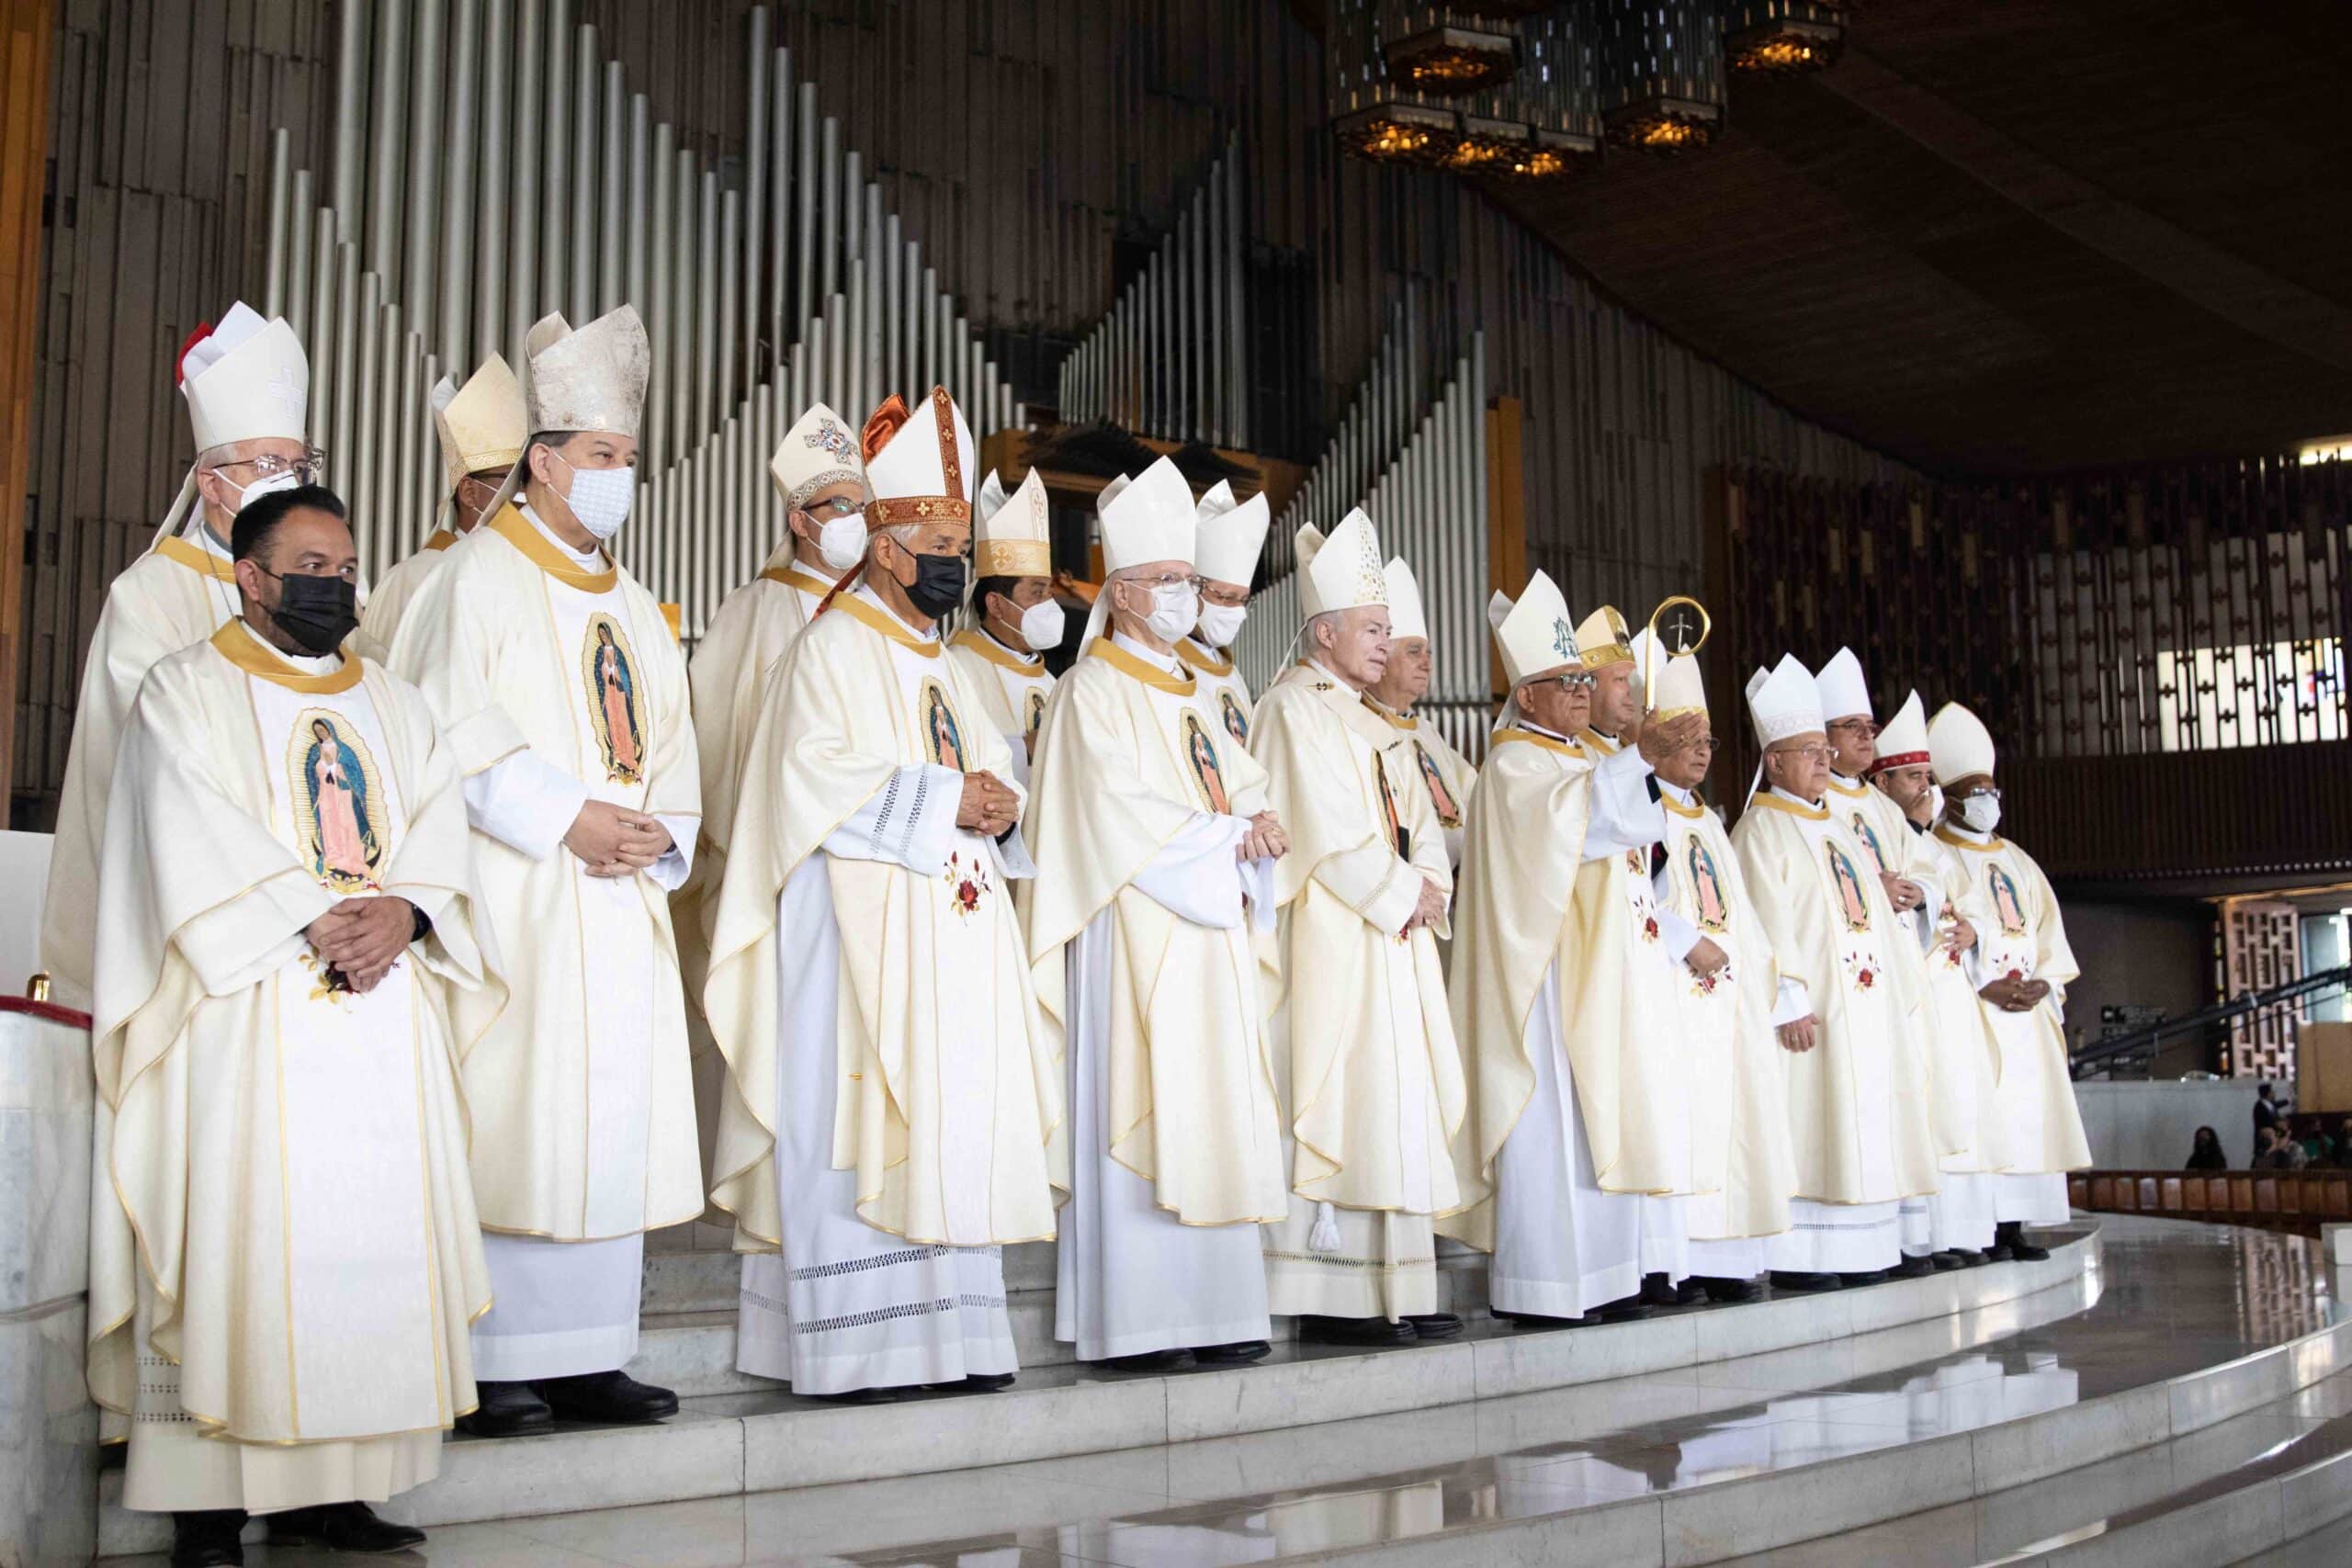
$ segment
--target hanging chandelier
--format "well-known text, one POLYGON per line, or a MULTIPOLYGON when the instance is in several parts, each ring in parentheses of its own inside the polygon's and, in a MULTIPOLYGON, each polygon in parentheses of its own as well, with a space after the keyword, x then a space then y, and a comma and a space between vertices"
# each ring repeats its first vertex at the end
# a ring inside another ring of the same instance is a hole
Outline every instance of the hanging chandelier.
POLYGON ((1724 19, 1724 54, 1730 69, 1750 73, 1798 73, 1826 69, 1841 53, 1845 34, 1845 5, 1819 0, 1730 0, 1724 19))
POLYGON ((1726 96, 1722 0, 1597 0, 1602 34, 1599 43, 1602 114, 1611 143, 1646 152, 1671 152, 1706 145, 1723 127, 1726 96))
POLYGON ((1391 77, 1400 85, 1430 95, 1453 96, 1475 92, 1508 81, 1517 68, 1517 39, 1510 22, 1484 18, 1462 6, 1382 0, 1379 25, 1382 52, 1391 77))

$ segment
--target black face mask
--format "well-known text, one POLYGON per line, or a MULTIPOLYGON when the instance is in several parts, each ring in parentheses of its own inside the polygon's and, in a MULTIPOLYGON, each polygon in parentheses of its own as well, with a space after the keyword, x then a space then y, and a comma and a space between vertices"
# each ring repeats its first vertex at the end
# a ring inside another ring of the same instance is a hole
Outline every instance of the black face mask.
POLYGON ((916 577, 906 592, 915 610, 934 620, 961 605, 966 582, 967 564, 961 556, 915 555, 916 577))
POLYGON ((321 656, 334 652, 357 624, 355 584, 340 577, 297 574, 282 576, 258 568, 281 584, 279 605, 266 612, 280 629, 287 633, 307 655, 321 656))

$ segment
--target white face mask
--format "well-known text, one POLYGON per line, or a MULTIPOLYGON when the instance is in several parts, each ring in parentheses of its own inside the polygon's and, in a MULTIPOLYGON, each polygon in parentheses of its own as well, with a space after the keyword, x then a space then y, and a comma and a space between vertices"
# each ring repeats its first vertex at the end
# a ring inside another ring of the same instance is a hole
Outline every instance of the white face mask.
POLYGON ((1196 592, 1189 582, 1156 587, 1153 592, 1154 609, 1147 618, 1147 625, 1156 637, 1171 644, 1190 631, 1199 618, 1199 605, 1196 592))
POLYGON ((854 567, 864 558, 868 543, 868 531, 861 513, 829 517, 820 526, 818 551, 827 568, 836 572, 844 572, 854 567))
MULTIPOLYGON (((289 469, 266 476, 239 489, 235 510, 241 510, 267 494, 294 490, 304 482, 299 475, 289 469)), ((222 474, 221 478, 233 488, 238 488, 222 474)))
POLYGON ((1962 803, 1962 818, 1971 829, 1982 833, 1989 833, 1995 830, 2000 820, 2001 809, 1998 798, 1989 795, 1972 795, 1962 803))
POLYGON ((1232 606, 1204 603, 1196 624, 1199 634, 1210 648, 1223 648, 1230 645, 1242 628, 1248 615, 1248 606, 1232 606))
POLYGON ((1020 635, 1033 651, 1041 654, 1060 646, 1066 628, 1066 614, 1057 603, 1049 598, 1030 606, 1023 612, 1019 624, 1020 635))
POLYGON ((572 485, 565 499, 576 521, 597 540, 608 540, 625 525, 633 504, 635 486, 634 467, 602 469, 585 469, 575 467, 559 454, 553 455, 573 471, 572 485))

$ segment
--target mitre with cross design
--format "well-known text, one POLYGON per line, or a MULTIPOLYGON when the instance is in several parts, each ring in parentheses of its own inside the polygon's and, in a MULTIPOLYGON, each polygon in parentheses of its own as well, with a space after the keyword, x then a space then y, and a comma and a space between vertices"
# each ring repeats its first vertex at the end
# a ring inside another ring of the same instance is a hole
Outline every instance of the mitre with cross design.
POLYGON ((1515 688, 1534 678, 1583 662, 1577 635, 1572 626, 1564 596, 1545 572, 1538 570, 1515 601, 1498 592, 1489 603, 1488 613, 1495 640, 1510 686, 1515 688))

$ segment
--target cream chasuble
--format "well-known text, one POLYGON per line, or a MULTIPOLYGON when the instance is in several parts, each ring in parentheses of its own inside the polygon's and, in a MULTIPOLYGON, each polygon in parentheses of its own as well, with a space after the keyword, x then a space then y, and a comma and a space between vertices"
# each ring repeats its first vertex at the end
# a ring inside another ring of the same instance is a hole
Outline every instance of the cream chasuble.
POLYGON ((772 671, 742 779, 704 1004, 729 1070, 716 1156, 714 1201, 736 1215, 736 1247, 746 1258, 738 1365, 815 1393, 1014 1371, 998 1245, 1051 1237, 1056 1188, 1067 1188, 1058 1060, 1030 983, 1010 880, 1032 870, 1017 831, 1001 846, 955 825, 964 773, 1010 773, 1003 739, 978 718, 980 701, 943 651, 863 590, 838 597, 772 671))
POLYGON ((1996 1163, 2002 1175, 1995 1195, 1998 1220, 2041 1224, 2063 1224, 2069 1213, 2063 1174, 2092 1163, 2071 1080, 2063 1021, 2064 989, 2081 972, 2067 941, 2057 898, 2036 862, 2012 841, 1943 824, 1935 832, 1956 855, 1981 904, 1977 978, 1982 984, 2007 976, 2046 981, 2052 989, 2030 1013, 2011 1013, 1979 1001, 1981 1014, 1998 1051, 1994 1134, 2003 1142, 1996 1163))
POLYGON ((1431 812, 1442 835, 1449 863, 1458 869, 1462 860, 1467 804, 1478 771, 1434 728, 1411 716, 1399 716, 1382 706, 1376 709, 1396 733, 1390 752, 1394 767, 1418 781, 1429 798, 1431 812))
POLYGON ((358 660, 289 658, 266 647, 240 622, 157 664, 124 731, 101 880, 95 1064, 100 1097, 93 1192, 90 1384, 112 1434, 131 1439, 124 1502, 139 1509, 245 1508, 254 1512, 388 1495, 435 1474, 441 1433, 475 1404, 467 1326, 491 1298, 466 1159, 467 1121, 457 1063, 474 1041, 451 1030, 452 1013, 494 1008, 502 994, 480 943, 461 787, 449 750, 415 690, 358 660), (353 994, 311 953, 303 930, 346 897, 381 893, 405 897, 434 923, 368 994, 353 994))
POLYGON ((1179 659, 1200 681, 1199 701, 1216 716, 1229 735, 1245 747, 1250 742, 1254 706, 1249 689, 1231 657, 1231 649, 1216 651, 1204 647, 1194 636, 1182 639, 1175 645, 1179 659))
POLYGON ((1266 1236, 1272 1311, 1283 1314, 1411 1316, 1435 1312, 1433 1217, 1452 1213, 1479 1194, 1456 1170, 1450 1146, 1465 1116, 1464 1073, 1447 1006, 1437 942, 1444 928, 1406 930, 1425 879, 1450 893, 1453 880, 1426 793, 1394 776, 1385 756, 1394 731, 1357 694, 1311 661, 1285 671, 1253 714, 1251 751, 1269 773, 1269 802, 1290 835, 1291 852, 1275 863, 1283 984, 1269 1012, 1276 1072, 1293 1144, 1290 1216, 1266 1236))
POLYGON ((200 641, 240 613, 240 597, 226 552, 199 521, 136 559, 111 581, 85 660, 62 784, 42 914, 40 965, 51 976, 53 1000, 85 1010, 91 1001, 99 860, 118 747, 143 678, 162 657, 200 641))
POLYGON ((980 628, 967 626, 949 640, 946 657, 959 667, 968 685, 980 699, 987 720, 1005 739, 1017 773, 1012 781, 1026 784, 1034 763, 1035 742, 1056 682, 1040 656, 1016 653, 980 628))
POLYGON ((360 615, 360 624, 345 645, 354 655, 380 664, 388 658, 400 618, 424 581, 441 564, 447 550, 458 541, 459 536, 447 528, 437 528, 415 553, 393 565, 371 588, 360 615))
POLYGON ((1668 860, 1664 876, 1668 908, 1724 950, 1730 962, 1713 976, 1701 976, 1684 965, 1678 976, 1680 1023, 1691 1080, 1724 1084, 1725 1092, 1690 1098, 1695 1196, 1686 1205, 1693 1273, 1714 1278, 1747 1279, 1765 1269, 1763 1247, 1752 1240, 1787 1230, 1796 1176, 1790 1141, 1787 1071, 1770 1019, 1777 994, 1777 971, 1768 939, 1724 829, 1716 815, 1689 793, 1664 784, 1668 860))
POLYGON ((1888 957, 1889 943, 1913 940, 1900 931, 1864 850, 1829 809, 1773 791, 1756 795, 1729 837, 1775 958, 1783 995, 1772 1017, 1776 1025, 1812 1014, 1819 1022, 1815 1047, 1787 1060, 1792 1145, 1798 1178, 1791 1227, 1767 1248, 1773 1268, 1799 1271, 1864 1272, 1894 1265, 1901 1252, 1899 1201, 1935 1190, 1937 1160, 1913 1037, 1920 998, 1888 957))
POLYGON ((1039 1004, 1069 1039, 1074 1191, 1057 1249, 1057 1334, 1087 1360, 1269 1337, 1265 1277, 1257 1222, 1281 1222, 1289 1211, 1277 1092, 1263 1028, 1273 913, 1272 863, 1240 865, 1234 854, 1267 798, 1264 771, 1198 701, 1197 681, 1173 659, 1109 637, 1093 642, 1057 688, 1026 821, 1039 874, 1023 891, 1039 1004))
POLYGON ((601 553, 587 566, 516 506, 506 507, 426 578, 400 621, 391 660, 424 691, 451 741, 466 786, 475 853, 513 998, 494 1021, 460 1019, 483 1030, 464 1067, 473 1122, 472 1167, 500 1305, 476 1330, 477 1368, 485 1380, 515 1381, 613 1370, 635 1354, 642 1232, 695 1218, 703 1208, 684 1014, 667 895, 686 877, 699 816, 697 766, 684 662, 652 597, 601 553), (590 798, 641 810, 662 822, 675 847, 650 869, 632 877, 595 878, 560 840, 590 798))
POLYGON ((1930 1114, 1939 1146, 1953 1149, 1939 1159, 1939 1190, 1928 1199, 1935 1249, 1980 1251, 1993 1245, 1999 1177, 1992 1165, 2002 1144, 1997 1101, 1998 1052, 1974 989, 1982 979, 1976 949, 1954 954, 1945 939, 1962 915, 1980 934, 1993 919, 1980 886, 1971 881, 1958 853, 1928 830, 1911 824, 1895 807, 1900 829, 1910 837, 1911 876, 1926 887, 1932 880, 1937 914, 1930 922, 1922 909, 1903 918, 1917 931, 1923 944, 1924 990, 1934 1021, 1930 1114))

